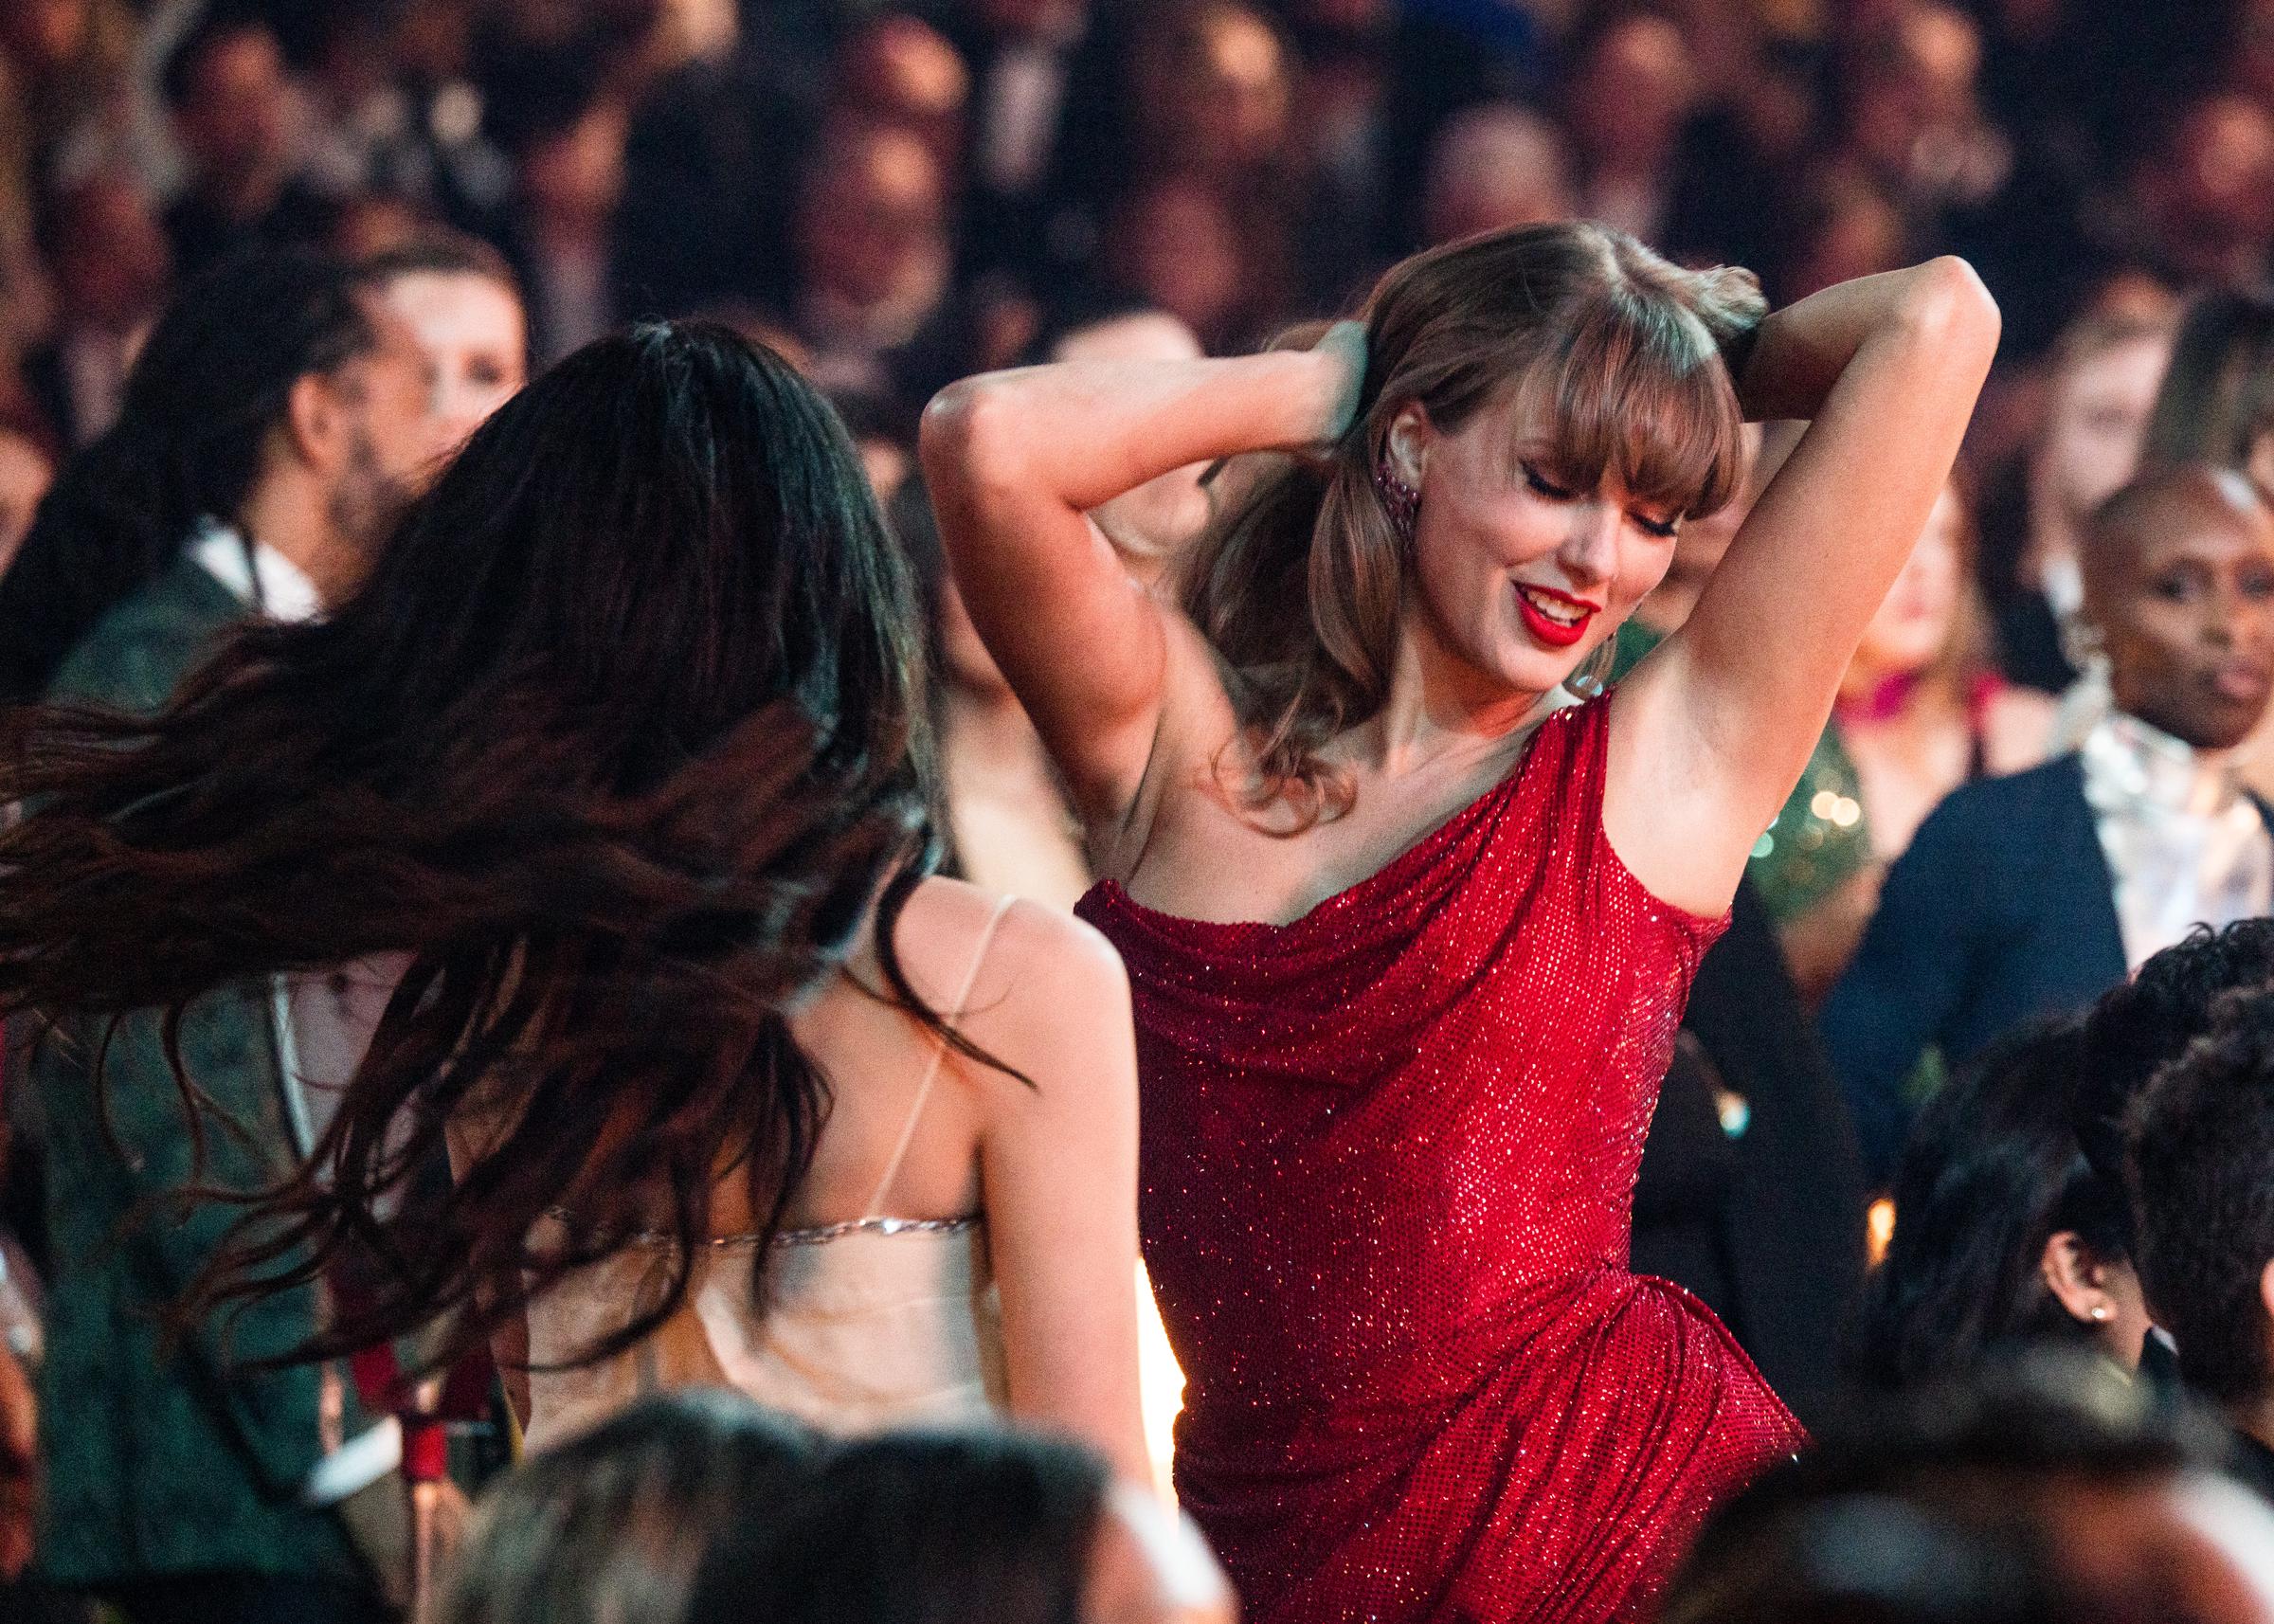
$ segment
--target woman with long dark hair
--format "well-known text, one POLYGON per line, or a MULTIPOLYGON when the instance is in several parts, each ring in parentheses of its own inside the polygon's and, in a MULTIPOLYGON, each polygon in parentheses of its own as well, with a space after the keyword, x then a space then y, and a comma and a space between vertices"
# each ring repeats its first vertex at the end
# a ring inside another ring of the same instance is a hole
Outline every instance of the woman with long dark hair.
POLYGON ((970 1414, 990 1405, 1078 1434, 1142 1478, 1134 1333, 1134 1088, 1125 982, 1097 934, 1060 916, 933 877, 932 763, 913 590, 835 415, 783 361, 718 328, 648 325, 580 351, 497 411, 403 520, 365 589, 320 622, 246 628, 151 719, 49 709, 17 715, 0 748, 0 801, 33 808, 0 839, 0 1014, 33 1009, 65 1026, 44 1064, 85 1068, 108 1042, 161 1047, 194 1087, 197 1009, 262 978, 394 955, 400 982, 307 1166, 256 1197, 189 1312, 262 1295, 352 1262, 362 1286, 312 1345, 248 1345, 253 1357, 321 1356, 440 1323, 445 1352, 495 1334, 529 1343, 529 1436, 539 1444, 651 1387, 723 1381, 833 1429, 970 1414), (406 1182, 446 1145, 457 1175, 446 1192, 405 1200, 406 1182))
POLYGON ((2085 1071, 2087 1044, 2077 1021, 2035 1024, 2000 1040, 1935 1095, 1911 1131, 1895 1177, 1896 1227, 1886 1255, 1869 1276, 1849 1340, 1849 1374, 1868 1387, 1895 1392, 1973 1376, 1988 1365, 2046 1344, 2092 1347, 2127 1370, 2138 1365, 2148 1322, 2140 1287, 2131 1264, 2123 1192, 2093 1169, 2079 1133, 2079 1080, 2085 1071))
POLYGON ((1687 986, 1756 843, 1808 759, 1851 652, 1940 494, 1995 343, 1997 314, 1968 268, 1949 261, 1836 287, 1770 317, 1743 272, 1684 272, 1602 226, 1554 224, 1459 242, 1394 266, 1364 308, 1309 352, 1153 366, 1062 365, 967 381, 933 403, 923 452, 969 612, 1066 776, 1104 882, 1082 905, 1128 963, 1139 1020, 1146 1257, 1187 1381, 1178 1484, 1257 1620, 1599 1619, 1638 1615, 1706 1504, 1799 1437, 1797 1426, 1706 1309, 1625 1267, 1630 1188, 1687 986), (1667 568, 1676 529, 1731 497, 1744 415, 1814 419, 1684 624, 1601 701, 1560 710, 1558 688, 1597 688, 1617 626, 1667 568), (1201 540, 1174 607, 1137 588, 1083 513, 1170 468, 1250 453, 1271 458, 1201 540))

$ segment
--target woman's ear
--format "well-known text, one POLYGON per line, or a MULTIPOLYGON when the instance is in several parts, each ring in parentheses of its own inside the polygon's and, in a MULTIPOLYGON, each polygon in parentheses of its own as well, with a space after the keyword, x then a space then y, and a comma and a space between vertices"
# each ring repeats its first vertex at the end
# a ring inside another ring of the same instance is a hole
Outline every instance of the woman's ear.
POLYGON ((2040 1259, 2040 1272, 2050 1292, 2072 1318, 2088 1325, 2103 1326, 2114 1319, 2121 1306, 2111 1291, 2105 1269, 2074 1231, 2058 1231, 2048 1238, 2040 1259))
POLYGON ((1386 449, 1392 471, 1407 485, 1417 491, 1421 487, 1430 443, 1436 435, 1426 409, 1418 401, 1402 405, 1392 421, 1385 441, 1386 449))

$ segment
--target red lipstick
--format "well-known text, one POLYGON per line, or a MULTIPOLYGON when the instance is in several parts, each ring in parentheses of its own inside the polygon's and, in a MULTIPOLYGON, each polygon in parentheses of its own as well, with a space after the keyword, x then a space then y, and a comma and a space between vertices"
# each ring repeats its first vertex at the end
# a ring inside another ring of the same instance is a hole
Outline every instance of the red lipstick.
POLYGON ((1598 604, 1537 584, 1519 582, 1514 585, 1520 614, 1526 627, 1536 639, 1552 648, 1572 647, 1583 639, 1598 604))

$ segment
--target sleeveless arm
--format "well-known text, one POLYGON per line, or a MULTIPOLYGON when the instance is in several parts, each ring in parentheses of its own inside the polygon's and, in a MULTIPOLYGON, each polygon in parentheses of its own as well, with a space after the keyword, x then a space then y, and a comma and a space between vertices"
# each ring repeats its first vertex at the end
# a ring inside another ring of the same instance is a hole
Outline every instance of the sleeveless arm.
POLYGON ((1623 858, 1658 896, 1696 912, 1716 913, 1728 904, 1749 850, 1793 786, 1827 720, 1837 685, 1868 622, 1909 553, 1947 478, 1995 347, 1999 315, 1970 266, 1945 259, 1838 285, 1771 316, 1762 325, 1739 389, 1749 417, 1813 419, 1807 431, 1752 511, 1686 624, 1642 662, 1620 688, 1606 823, 1623 858))
POLYGON ((1341 349, 1182 362, 1075 362, 984 375, 950 386, 927 407, 920 439, 924 468, 954 573, 975 625, 1037 726, 1088 824, 1120 822, 1133 806, 1161 730, 1165 698, 1191 649, 1167 630, 1172 614, 1135 582, 1086 512, 1165 472, 1199 460, 1317 442, 1340 424, 1359 382, 1341 349))
POLYGON ((982 1197, 1002 1305, 1010 1410, 1019 1420, 1077 1437, 1102 1453, 1119 1474, 1135 1482, 1152 1481, 1141 1414, 1137 1346, 1136 1076, 1129 993, 1119 959, 1101 935, 1076 921, 1026 902, 1010 910, 973 996, 973 1039, 1032 1083, 966 1060, 958 1062, 981 1091, 984 1109, 980 1148, 982 1197))

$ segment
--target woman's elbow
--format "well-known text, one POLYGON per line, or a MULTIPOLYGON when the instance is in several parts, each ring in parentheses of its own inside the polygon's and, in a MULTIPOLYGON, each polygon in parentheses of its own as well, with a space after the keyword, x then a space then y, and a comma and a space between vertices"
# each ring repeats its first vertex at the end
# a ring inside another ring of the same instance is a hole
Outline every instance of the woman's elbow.
POLYGON ((1920 343, 1940 352, 1977 355, 1985 366, 1997 346, 2003 319, 1995 299, 1969 262, 1955 255, 1944 255, 1916 266, 1914 285, 1903 303, 1902 322, 1920 343))
POLYGON ((919 427, 919 456, 930 489, 936 494, 951 490, 974 491, 1017 480, 1015 455, 1022 438, 1016 424, 1017 404, 996 374, 983 374, 953 382, 934 395, 923 412, 919 427))

